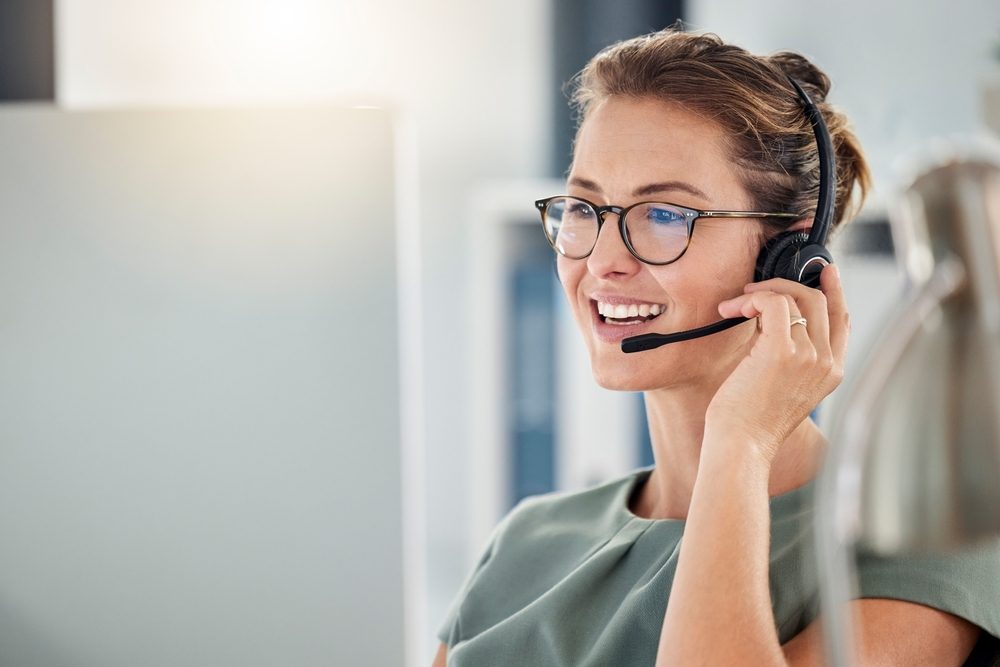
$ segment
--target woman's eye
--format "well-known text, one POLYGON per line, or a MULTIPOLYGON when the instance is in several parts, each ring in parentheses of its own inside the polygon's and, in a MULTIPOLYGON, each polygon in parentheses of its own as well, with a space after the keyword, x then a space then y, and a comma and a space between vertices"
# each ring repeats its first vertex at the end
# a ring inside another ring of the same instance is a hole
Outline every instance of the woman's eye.
POLYGON ((648 212, 648 216, 651 222, 662 224, 682 222, 686 219, 681 212, 669 208, 651 207, 648 212))
POLYGON ((570 205, 569 212, 574 215, 581 216, 590 215, 592 211, 591 207, 589 205, 581 203, 570 205))

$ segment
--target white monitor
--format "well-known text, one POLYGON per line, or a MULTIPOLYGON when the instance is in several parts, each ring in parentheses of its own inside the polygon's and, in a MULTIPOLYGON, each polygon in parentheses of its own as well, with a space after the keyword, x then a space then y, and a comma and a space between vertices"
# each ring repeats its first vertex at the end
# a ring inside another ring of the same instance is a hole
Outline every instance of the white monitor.
POLYGON ((355 109, 66 111, 31 105, 0 107, 0 664, 33 667, 70 665, 101 667, 402 665, 403 661, 403 587, 396 216, 392 121, 388 112, 355 109))

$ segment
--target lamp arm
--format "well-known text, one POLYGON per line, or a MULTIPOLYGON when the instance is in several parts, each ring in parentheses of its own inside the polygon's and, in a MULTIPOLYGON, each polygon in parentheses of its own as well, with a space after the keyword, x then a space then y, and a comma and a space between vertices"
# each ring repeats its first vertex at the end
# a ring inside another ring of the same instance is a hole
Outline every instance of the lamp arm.
POLYGON ((831 445, 817 482, 816 494, 815 539, 818 567, 821 614, 824 618, 824 639, 828 664, 838 667, 852 667, 855 643, 847 605, 855 585, 856 572, 852 549, 860 533, 860 511, 862 471, 874 425, 873 412, 892 375, 930 316, 949 298, 966 285, 966 270, 958 256, 950 254, 937 264, 927 281, 911 291, 880 335, 863 365, 864 370, 849 393, 831 434, 831 445))

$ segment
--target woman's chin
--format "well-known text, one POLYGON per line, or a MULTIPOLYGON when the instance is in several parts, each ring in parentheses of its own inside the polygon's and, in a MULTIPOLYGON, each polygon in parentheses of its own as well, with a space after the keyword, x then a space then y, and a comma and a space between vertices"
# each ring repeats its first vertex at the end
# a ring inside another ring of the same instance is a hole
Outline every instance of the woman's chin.
POLYGON ((629 391, 633 392, 644 391, 649 388, 638 384, 633 381, 616 378, 612 381, 601 377, 595 376, 596 383, 603 389, 614 391, 629 391))
POLYGON ((617 352, 604 355, 599 347, 591 349, 590 360, 593 379, 601 387, 608 390, 637 392, 660 389, 685 384, 693 380, 697 375, 697 368, 692 368, 683 355, 677 356, 667 352, 647 352, 632 354, 617 352))
POLYGON ((594 362, 592 366, 592 373, 595 381, 601 388, 617 391, 644 391, 660 386, 651 375, 648 368, 628 368, 633 364, 615 364, 594 362))

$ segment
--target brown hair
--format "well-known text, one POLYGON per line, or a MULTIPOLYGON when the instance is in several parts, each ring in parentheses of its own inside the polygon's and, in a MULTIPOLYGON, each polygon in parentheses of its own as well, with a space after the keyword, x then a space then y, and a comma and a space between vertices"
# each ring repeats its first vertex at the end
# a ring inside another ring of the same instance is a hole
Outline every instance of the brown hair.
MULTIPOLYGON (((844 116, 825 101, 831 83, 828 77, 804 57, 788 50, 759 57, 737 46, 726 44, 717 35, 684 33, 677 26, 614 44, 598 53, 572 81, 572 105, 577 111, 578 130, 590 108, 612 96, 649 97, 677 104, 719 124, 727 134, 730 153, 757 211, 794 212, 806 218, 814 213, 819 183, 819 167, 815 136, 788 75, 795 79, 807 92, 824 117, 832 139, 837 162, 837 181, 835 211, 829 238, 858 211, 871 186, 870 173, 858 141, 844 116)), ((768 237, 791 226, 789 219, 767 219, 768 237)))

